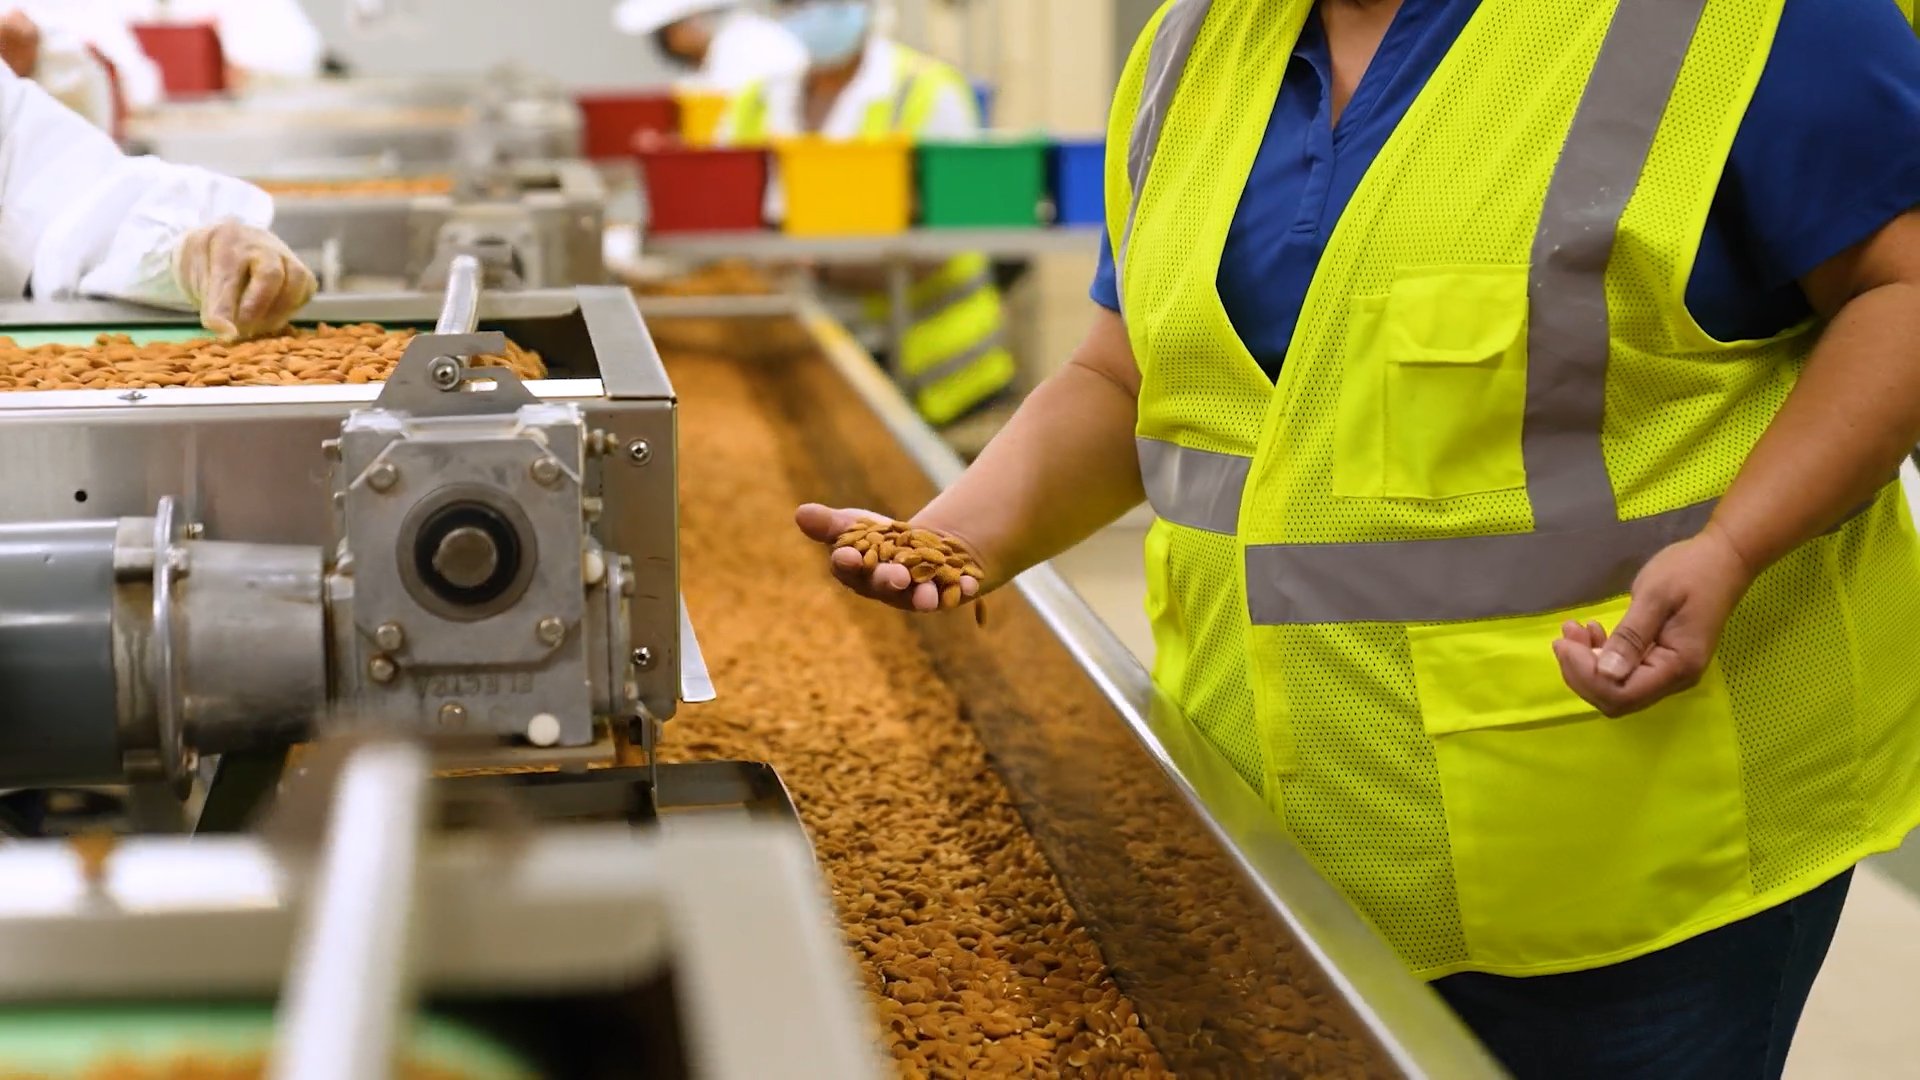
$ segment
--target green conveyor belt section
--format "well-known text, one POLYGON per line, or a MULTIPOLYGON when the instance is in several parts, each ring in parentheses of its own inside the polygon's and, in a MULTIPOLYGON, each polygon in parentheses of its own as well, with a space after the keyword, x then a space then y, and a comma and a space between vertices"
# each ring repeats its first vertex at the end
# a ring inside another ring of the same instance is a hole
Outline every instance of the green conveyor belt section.
POLYGON ((163 342, 182 342, 210 336, 207 330, 191 325, 94 326, 80 327, 16 328, 0 327, 0 337, 10 338, 20 347, 31 348, 49 344, 92 345, 102 333, 128 334, 136 344, 163 342))
MULTIPOLYGON (((55 1080, 81 1077, 104 1062, 126 1062, 159 1067, 184 1058, 221 1061, 255 1058, 270 1051, 274 1018, 270 1007, 251 1005, 112 1005, 96 1007, 0 1007, 0 1075, 24 1075, 55 1080)), ((430 1017, 416 1023, 407 1059, 416 1064, 438 1068, 466 1080, 533 1080, 535 1071, 508 1051, 469 1027, 430 1017)))

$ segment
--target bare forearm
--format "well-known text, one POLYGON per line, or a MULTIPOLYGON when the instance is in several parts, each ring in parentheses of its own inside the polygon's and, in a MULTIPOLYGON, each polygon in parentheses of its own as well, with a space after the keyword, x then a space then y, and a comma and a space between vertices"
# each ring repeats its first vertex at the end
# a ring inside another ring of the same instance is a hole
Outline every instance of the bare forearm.
POLYGON ((1144 499, 1134 443, 1138 384, 1116 374, 1114 348, 1125 349, 1124 331, 1115 319, 1110 326, 1096 329, 1073 362, 1040 385, 964 476, 914 518, 917 524, 964 538, 977 551, 999 582, 1073 547, 1144 499))
POLYGON ((1752 454, 1714 516, 1714 525, 1724 531, 1755 573, 1835 525, 1881 489, 1920 440, 1920 284, 1899 280, 1868 290, 1848 301, 1835 316, 1812 355, 1800 381, 1752 454))

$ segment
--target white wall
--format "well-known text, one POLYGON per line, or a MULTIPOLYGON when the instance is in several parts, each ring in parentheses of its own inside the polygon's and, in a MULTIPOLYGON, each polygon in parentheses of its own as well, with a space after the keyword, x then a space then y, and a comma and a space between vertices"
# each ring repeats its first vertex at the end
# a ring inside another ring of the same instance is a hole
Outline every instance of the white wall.
POLYGON ((346 27, 344 0, 301 0, 332 49, 358 73, 397 75, 484 71, 510 61, 573 86, 653 85, 667 78, 649 42, 617 33, 611 23, 612 0, 409 0, 422 28, 409 33, 359 37, 346 27))

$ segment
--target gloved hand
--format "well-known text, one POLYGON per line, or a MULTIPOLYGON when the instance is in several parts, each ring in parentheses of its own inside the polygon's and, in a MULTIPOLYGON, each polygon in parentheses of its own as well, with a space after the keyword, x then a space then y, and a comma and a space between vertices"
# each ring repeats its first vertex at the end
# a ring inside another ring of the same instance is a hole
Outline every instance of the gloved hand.
POLYGON ((264 230, 231 219, 194 230, 183 239, 173 258, 176 279, 189 300, 200 310, 202 325, 224 341, 240 340, 283 329, 292 315, 312 297, 317 285, 313 274, 278 237, 264 230))
POLYGON ((20 78, 33 78, 38 69, 41 37, 38 27, 27 15, 17 9, 8 11, 0 19, 0 60, 20 78))

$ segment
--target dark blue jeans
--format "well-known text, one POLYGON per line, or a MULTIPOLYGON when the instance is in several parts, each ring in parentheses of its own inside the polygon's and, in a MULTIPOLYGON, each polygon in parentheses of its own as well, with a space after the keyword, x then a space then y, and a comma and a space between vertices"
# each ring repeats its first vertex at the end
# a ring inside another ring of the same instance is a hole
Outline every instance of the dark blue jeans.
POLYGON ((1439 980, 1433 986, 1519 1080, 1779 1080, 1800 1015, 1832 941, 1850 885, 1851 871, 1797 899, 1648 956, 1603 968, 1554 976, 1517 979, 1469 972, 1439 980))

